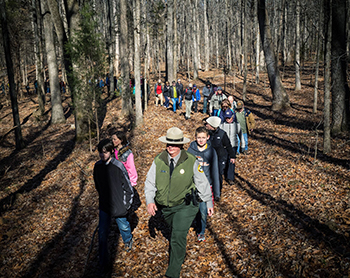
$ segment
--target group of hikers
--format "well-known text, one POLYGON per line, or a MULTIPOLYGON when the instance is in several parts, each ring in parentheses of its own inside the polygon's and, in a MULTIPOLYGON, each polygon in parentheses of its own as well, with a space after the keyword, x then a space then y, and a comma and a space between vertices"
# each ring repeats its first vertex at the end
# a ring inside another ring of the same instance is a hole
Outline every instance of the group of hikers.
MULTIPOLYGON (((248 134, 254 130, 255 122, 252 113, 244 107, 243 102, 231 99, 222 93, 222 88, 218 87, 216 92, 208 81, 202 91, 203 97, 203 113, 210 112, 203 126, 199 126, 195 131, 195 140, 191 142, 179 127, 173 127, 167 130, 166 135, 160 137, 159 141, 165 144, 165 149, 155 157, 149 170, 145 181, 144 190, 148 214, 159 221, 164 220, 170 228, 171 233, 169 241, 169 264, 164 277, 179 277, 186 252, 187 235, 191 225, 195 226, 198 242, 204 242, 207 217, 214 214, 214 202, 220 202, 224 179, 228 185, 234 184, 236 159, 237 154, 248 152, 248 134), (185 144, 190 143, 186 151, 185 144)), ((107 240, 111 219, 115 219, 125 246, 125 251, 131 251, 133 243, 132 230, 130 224, 130 217, 141 204, 136 187, 138 178, 133 155, 126 137, 125 133, 113 131, 108 138, 99 142, 98 149, 100 160, 95 164, 93 173, 96 189, 99 195, 99 257, 100 269, 99 273, 103 276, 109 269, 108 247, 107 240)), ((169 99, 173 100, 173 112, 182 107, 182 99, 186 106, 186 119, 190 118, 191 109, 198 111, 198 102, 200 98, 196 96, 197 88, 191 84, 184 90, 180 80, 172 84, 166 83, 161 89, 161 94, 158 86, 159 82, 155 85, 156 99, 156 106, 160 105, 169 106, 169 99)))

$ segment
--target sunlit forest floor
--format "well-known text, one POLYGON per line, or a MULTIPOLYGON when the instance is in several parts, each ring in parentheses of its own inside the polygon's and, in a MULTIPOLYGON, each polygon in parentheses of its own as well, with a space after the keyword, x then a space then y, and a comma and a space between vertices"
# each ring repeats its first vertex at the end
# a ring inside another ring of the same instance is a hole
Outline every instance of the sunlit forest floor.
MULTIPOLYGON (((294 92, 294 69, 287 69, 283 76, 283 83, 290 97, 291 110, 281 113, 270 112, 272 98, 266 75, 262 73, 260 84, 255 84, 249 78, 246 107, 255 114, 256 128, 249 140, 249 154, 238 156, 236 167, 236 180, 233 186, 224 183, 221 202, 215 204, 215 214, 209 219, 205 242, 199 243, 192 227, 188 235, 187 254, 180 277, 350 277, 350 205, 349 201, 350 175, 350 142, 349 135, 332 139, 332 152, 326 155, 322 154, 323 144, 322 118, 323 100, 322 81, 317 115, 312 113, 313 93, 312 79, 305 67, 301 92, 294 92)), ((97 235, 92 239, 98 223, 98 197, 94 187, 92 176, 93 165, 99 158, 94 146, 92 153, 88 143, 78 144, 74 142, 74 120, 68 96, 63 96, 67 124, 50 126, 50 102, 46 103, 47 118, 40 122, 35 112, 38 107, 36 96, 30 95, 19 100, 19 109, 23 133, 27 146, 21 151, 15 151, 13 132, 9 133, 13 125, 11 108, 2 95, 1 103, 5 106, 0 110, 0 237, 0 277, 95 277, 98 268, 97 235)), ((163 150, 164 145, 157 139, 165 134, 167 129, 174 126, 180 127, 188 138, 194 139, 194 132, 206 116, 201 113, 193 113, 191 119, 186 121, 183 114, 184 109, 175 114, 163 107, 155 107, 153 89, 148 107, 144 114, 144 125, 134 128, 132 119, 122 117, 120 111, 121 102, 119 98, 105 100, 106 108, 101 133, 102 138, 106 137, 108 129, 113 126, 127 131, 130 136, 139 178, 137 187, 143 202, 133 222, 134 245, 131 252, 125 252, 116 225, 112 226, 110 236, 110 248, 113 264, 110 277, 163 277, 168 263, 168 229, 147 215, 144 199, 143 186, 147 172, 156 154, 163 150)), ((192 82, 202 89, 207 78, 224 88, 224 75, 218 71, 200 72, 200 80, 192 82)), ((237 99, 241 99, 243 77, 228 76, 226 90, 237 99)))

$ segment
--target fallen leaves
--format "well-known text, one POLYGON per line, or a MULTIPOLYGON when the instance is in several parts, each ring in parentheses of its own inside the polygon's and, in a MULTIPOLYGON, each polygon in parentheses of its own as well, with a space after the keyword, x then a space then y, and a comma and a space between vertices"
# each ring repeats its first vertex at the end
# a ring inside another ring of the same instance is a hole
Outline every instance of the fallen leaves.
MULTIPOLYGON (((350 146, 346 139, 334 138, 332 153, 327 156, 322 155, 322 138, 318 138, 317 148, 319 152, 314 160, 316 139, 312 123, 318 123, 322 113, 316 115, 295 109, 276 115, 270 109, 266 90, 260 91, 260 85, 250 84, 247 106, 256 116, 257 128, 249 142, 249 154, 237 157, 236 173, 237 177, 234 185, 224 184, 221 201, 215 204, 215 214, 209 218, 205 243, 199 243, 193 229, 189 231, 186 257, 180 277, 349 277, 350 259, 349 235, 350 231, 349 174, 350 146)), ((94 277, 98 266, 97 235, 93 241, 92 249, 86 269, 85 264, 93 233, 98 223, 98 199, 92 180, 93 165, 98 158, 97 154, 90 154, 88 144, 77 145, 73 148, 63 149, 75 136, 70 127, 74 120, 71 116, 65 126, 46 126, 30 118, 22 131, 30 144, 20 153, 12 153, 13 139, 7 136, 1 146, 1 161, 0 196, 2 200, 11 194, 15 197, 13 203, 6 204, 0 217, 1 273, 7 277, 94 277)), ((123 249, 123 244, 115 225, 111 227, 110 248, 113 264, 112 277, 163 277, 168 264, 168 242, 162 229, 155 229, 154 237, 150 236, 148 216, 144 202, 137 212, 138 222, 133 232, 135 243, 132 252, 126 253, 123 249)), ((201 125, 204 115, 200 113, 193 114, 191 120, 185 121, 182 110, 176 114, 161 107, 155 107, 151 100, 144 116, 144 125, 129 132, 139 177, 137 188, 143 201, 143 184, 148 170, 154 158, 165 146, 157 139, 173 126, 179 126, 188 138, 194 139, 195 128, 201 125)), ((105 121, 101 132, 103 137, 107 136, 106 129, 107 125, 130 126, 129 119, 121 117, 119 98, 108 103, 105 121)), ((312 89, 306 88, 302 97, 290 94, 291 102, 302 103, 305 110, 312 111, 312 89)), ((33 107, 31 102, 22 102, 20 110, 23 116, 29 114, 33 107)), ((3 131, 11 127, 11 117, 2 117, 3 131)), ((235 97, 240 98, 241 83, 236 83, 235 97)), ((5 116, 11 109, 6 106, 0 112, 5 116)))

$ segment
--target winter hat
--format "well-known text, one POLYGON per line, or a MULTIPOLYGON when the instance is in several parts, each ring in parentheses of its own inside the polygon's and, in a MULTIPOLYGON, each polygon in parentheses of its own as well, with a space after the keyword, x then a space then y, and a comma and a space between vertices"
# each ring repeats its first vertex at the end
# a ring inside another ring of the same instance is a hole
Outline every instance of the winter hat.
POLYGON ((193 88, 196 88, 197 87, 195 83, 193 86, 193 88))
POLYGON ((222 92, 222 87, 220 85, 217 89, 217 90, 221 90, 222 92))
POLYGON ((221 123, 221 121, 220 117, 216 116, 213 116, 209 117, 207 120, 206 118, 206 122, 210 125, 215 128, 219 127, 220 123, 221 123))
POLYGON ((242 109, 243 105, 243 102, 242 101, 238 101, 236 107, 236 109, 242 109))
POLYGON ((188 87, 189 85, 189 88, 192 88, 192 83, 189 83, 188 87))
POLYGON ((231 109, 227 109, 224 113, 224 118, 231 118, 233 115, 233 113, 231 109))
POLYGON ((173 127, 169 129, 168 128, 166 136, 163 136, 159 138, 160 141, 164 143, 170 144, 174 144, 178 145, 183 144, 190 142, 190 139, 184 137, 183 132, 183 131, 176 127, 173 127))

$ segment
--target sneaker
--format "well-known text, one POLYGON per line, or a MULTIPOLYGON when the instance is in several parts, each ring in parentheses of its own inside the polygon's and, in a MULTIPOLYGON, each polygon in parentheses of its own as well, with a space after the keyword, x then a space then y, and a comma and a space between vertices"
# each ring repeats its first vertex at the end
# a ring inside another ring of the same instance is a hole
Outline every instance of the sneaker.
POLYGON ((219 202, 220 201, 220 197, 215 197, 214 200, 215 202, 219 202))
POLYGON ((125 244, 125 251, 128 252, 132 249, 133 239, 129 240, 131 241, 125 243, 124 246, 125 244))
POLYGON ((201 234, 199 234, 198 237, 198 241, 200 242, 204 242, 205 240, 205 236, 201 234))

